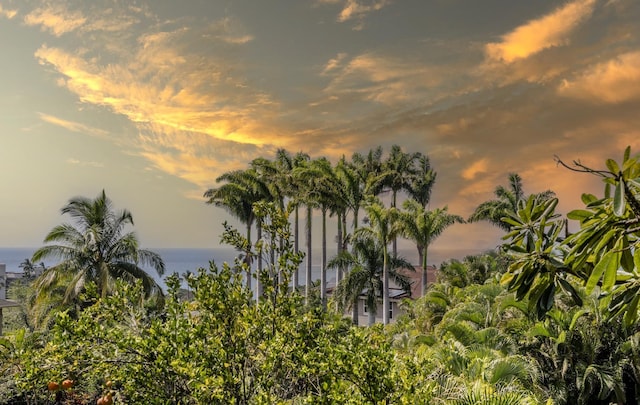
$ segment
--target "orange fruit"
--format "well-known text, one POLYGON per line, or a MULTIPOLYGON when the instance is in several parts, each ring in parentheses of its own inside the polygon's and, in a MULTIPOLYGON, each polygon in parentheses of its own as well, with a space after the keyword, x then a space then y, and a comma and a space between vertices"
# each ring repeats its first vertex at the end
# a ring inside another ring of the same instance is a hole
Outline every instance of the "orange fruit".
POLYGON ((73 386, 74 382, 73 380, 67 379, 62 382, 62 387, 64 390, 68 390, 69 389, 73 386))
POLYGON ((48 381, 47 387, 49 391, 56 391, 59 389, 59 385, 57 382, 51 381, 49 383, 48 381))

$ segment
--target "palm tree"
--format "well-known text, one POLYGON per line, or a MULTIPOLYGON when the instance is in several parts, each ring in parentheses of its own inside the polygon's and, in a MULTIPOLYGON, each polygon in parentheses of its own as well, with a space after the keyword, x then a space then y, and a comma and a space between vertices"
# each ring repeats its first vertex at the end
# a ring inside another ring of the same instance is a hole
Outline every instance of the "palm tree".
POLYGON ((237 170, 225 173, 217 178, 215 182, 226 182, 221 187, 209 189, 204 193, 204 197, 208 199, 206 204, 211 204, 223 208, 246 225, 246 232, 247 246, 244 259, 248 267, 247 282, 247 288, 251 290, 251 243, 251 229, 256 217, 253 211, 253 204, 265 198, 270 193, 265 183, 261 181, 256 171, 252 169, 246 170, 237 170))
MULTIPOLYGON (((377 311, 377 302, 383 294, 382 276, 381 271, 384 267, 384 250, 378 241, 369 235, 365 236, 361 235, 353 239, 353 252, 344 250, 330 260, 328 266, 332 268, 348 267, 352 269, 337 286, 335 293, 336 299, 341 309, 350 308, 355 312, 354 324, 358 324, 358 304, 359 298, 363 292, 366 296, 365 300, 369 315, 369 325, 374 324, 377 311)), ((389 277, 408 293, 410 289, 410 279, 396 270, 413 268, 409 262, 401 258, 390 258, 388 268, 389 277)), ((388 307, 384 307, 385 311, 388 315, 388 307)))
POLYGON ((431 167, 428 156, 420 153, 416 153, 416 158, 413 172, 410 175, 408 181, 408 186, 406 190, 409 197, 418 202, 424 207, 426 208, 430 200, 431 192, 436 179, 436 173, 431 167))
POLYGON ((402 212, 400 217, 402 224, 402 233, 406 238, 415 241, 422 269, 421 295, 424 296, 427 283, 428 247, 447 228, 455 223, 465 223, 464 219, 458 215, 451 214, 447 211, 447 207, 431 210, 427 210, 417 201, 410 199, 404 202, 403 207, 406 211, 402 212))
POLYGON ((139 248, 136 235, 132 232, 124 232, 126 226, 133 225, 133 218, 128 210, 114 211, 112 203, 103 190, 94 200, 82 197, 73 198, 61 210, 63 215, 68 215, 75 221, 74 225, 66 223, 55 227, 46 235, 44 242, 54 244, 43 246, 35 252, 31 260, 35 262, 50 258, 61 259, 59 263, 46 269, 38 278, 35 285, 38 295, 45 295, 57 287, 60 280, 66 280, 63 303, 68 304, 77 300, 79 293, 83 291, 86 283, 91 282, 96 284, 98 291, 103 297, 113 291, 116 278, 132 282, 139 279, 142 283, 146 296, 162 296, 162 290, 153 278, 138 265, 148 265, 157 271, 158 275, 163 275, 165 268, 162 258, 156 253, 139 248))
POLYGON ((360 228, 353 234, 356 238, 362 235, 369 236, 377 240, 383 252, 383 275, 382 279, 383 285, 383 305, 384 309, 383 316, 383 322, 386 326, 389 322, 389 257, 388 246, 401 229, 398 219, 399 213, 397 209, 393 207, 386 209, 378 199, 372 198, 365 207, 368 217, 369 226, 360 228))
MULTIPOLYGON (((509 181, 509 187, 497 186, 494 192, 496 199, 482 202, 475 210, 467 220, 469 222, 487 221, 503 230, 507 231, 511 230, 511 225, 501 219, 506 217, 508 212, 517 212, 519 203, 527 199, 523 189, 521 177, 516 173, 511 173, 508 175, 509 181)), ((539 198, 541 202, 553 198, 556 194, 552 191, 548 190, 541 193, 535 194, 539 198)))
POLYGON ((340 224, 345 205, 342 190, 342 186, 329 160, 325 158, 321 158, 311 162, 307 169, 301 174, 311 189, 311 196, 320 209, 322 214, 322 245, 321 268, 321 294, 322 304, 326 309, 327 267, 327 261, 326 257, 327 247, 326 243, 327 237, 326 217, 328 212, 334 212, 338 214, 340 224))
MULTIPOLYGON (((397 195, 399 191, 409 189, 410 185, 410 180, 414 173, 414 162, 418 156, 415 154, 404 153, 399 145, 393 145, 389 155, 383 165, 383 185, 392 193, 391 198, 391 208, 397 208, 397 195)), ((393 245, 393 257, 397 257, 397 239, 394 237, 392 241, 393 245)))
MULTIPOLYGON (((302 201, 300 194, 301 184, 298 183, 294 174, 295 169, 304 165, 304 163, 310 160, 309 155, 299 152, 292 156, 289 152, 284 149, 277 149, 275 163, 278 170, 278 177, 283 195, 289 199, 289 204, 294 205, 294 253, 299 253, 299 208, 302 201)), ((293 274, 292 284, 295 291, 299 287, 299 268, 293 274)))

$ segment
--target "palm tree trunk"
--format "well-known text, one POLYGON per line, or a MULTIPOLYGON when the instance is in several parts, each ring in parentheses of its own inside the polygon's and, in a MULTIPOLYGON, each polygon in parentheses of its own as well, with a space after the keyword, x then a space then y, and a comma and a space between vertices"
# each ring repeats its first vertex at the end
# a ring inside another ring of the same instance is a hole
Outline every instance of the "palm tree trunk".
POLYGON ((310 305, 311 296, 312 260, 312 242, 311 238, 312 234, 312 210, 311 206, 307 206, 306 221, 306 246, 307 252, 306 259, 306 276, 305 283, 306 281, 305 290, 305 301, 307 305, 310 305))
POLYGON ((320 295, 323 309, 326 310, 327 306, 327 295, 326 297, 327 284, 326 256, 327 247, 326 242, 326 207, 322 207, 322 245, 321 268, 321 284, 320 286, 321 290, 320 295))
MULTIPOLYGON (((392 256, 394 259, 397 258, 397 237, 395 236, 393 237, 392 246, 393 251, 392 249, 393 256, 392 256)), ((393 191, 392 200, 392 207, 395 208, 396 208, 396 191, 393 191)))
MULTIPOLYGON (((256 276, 257 274, 256 283, 256 304, 258 304, 263 293, 263 288, 261 280, 263 265, 262 252, 258 252, 257 259, 257 269, 256 276)), ((262 225, 260 219, 257 223, 257 243, 262 239, 262 225)))
POLYGON ((421 260, 422 271, 422 275, 421 296, 423 297, 425 296, 428 280, 427 265, 427 253, 428 247, 426 244, 423 248, 421 255, 422 261, 421 260))
MULTIPOLYGON (((299 208, 297 203, 295 207, 294 218, 294 253, 297 255, 299 252, 299 208)), ((300 267, 298 265, 293 274, 293 291, 297 291, 299 284, 299 273, 300 267)))
POLYGON ((389 324, 389 288, 388 253, 386 245, 383 249, 384 258, 383 263, 383 324, 385 325, 389 324))
MULTIPOLYGON (((359 325, 359 318, 358 299, 356 296, 356 302, 352 309, 352 320, 355 325, 359 325)), ((351 235, 355 235, 355 231, 357 230, 358 226, 358 217, 359 209, 355 207, 353 215, 353 230, 351 235)), ((348 268, 346 271, 350 271, 348 268)))
POLYGON ((358 309, 359 303, 359 296, 356 296, 353 303, 352 312, 352 323, 357 326, 359 325, 359 307, 358 309))
POLYGON ((245 262, 247 265, 246 286, 249 291, 252 291, 252 287, 251 254, 251 225, 250 221, 247 225, 247 250, 245 253, 245 262))
MULTIPOLYGON (((343 245, 342 241, 343 237, 343 223, 342 219, 344 214, 339 212, 338 215, 337 238, 337 253, 339 256, 343 249, 343 245)), ((341 281, 343 277, 343 270, 342 266, 338 266, 336 270, 336 274, 335 278, 334 289, 333 288, 334 297, 338 285, 341 281)), ((337 312, 339 309, 339 304, 336 299, 335 306, 337 312)))
POLYGON ((368 326, 373 326, 375 323, 376 315, 376 311, 370 308, 368 312, 368 326))

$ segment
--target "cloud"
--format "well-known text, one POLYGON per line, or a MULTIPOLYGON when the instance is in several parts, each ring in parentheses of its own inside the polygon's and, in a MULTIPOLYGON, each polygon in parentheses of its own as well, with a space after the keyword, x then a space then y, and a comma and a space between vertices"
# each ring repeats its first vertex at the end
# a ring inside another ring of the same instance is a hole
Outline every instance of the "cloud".
POLYGON ((337 69, 341 66, 343 60, 348 56, 347 53, 338 53, 335 58, 330 59, 325 66, 322 72, 324 74, 326 74, 337 69))
POLYGON ((212 37, 220 40, 226 43, 234 45, 242 45, 250 42, 254 40, 254 36, 246 33, 241 23, 236 20, 229 17, 226 17, 212 23, 203 35, 205 38, 212 37))
POLYGON ((66 163, 73 165, 80 166, 86 166, 91 167, 100 168, 104 167, 104 164, 100 162, 92 161, 82 161, 74 158, 70 158, 66 160, 66 163))
POLYGON ((87 18, 79 11, 69 11, 63 4, 57 3, 55 5, 51 4, 45 7, 35 9, 24 17, 25 24, 33 26, 41 26, 43 30, 48 30, 53 34, 58 37, 70 32, 77 30, 87 22, 87 18))
POLYGON ((325 4, 341 4, 341 9, 336 19, 339 22, 345 22, 355 20, 356 23, 352 29, 358 31, 364 29, 364 20, 366 16, 373 12, 378 11, 391 4, 391 0, 317 0, 316 4, 322 5, 325 4))
POLYGON ((491 60, 509 63, 531 56, 547 49, 568 44, 570 36, 580 25, 590 17, 593 12, 596 2, 595 0, 576 0, 566 4, 541 18, 530 21, 502 37, 502 41, 485 45, 486 56, 491 60))
POLYGON ((473 180, 478 174, 487 172, 488 168, 488 159, 484 158, 474 162, 462 171, 461 176, 466 180, 473 180))
POLYGON ((50 115, 42 113, 38 113, 41 120, 54 125, 59 126, 71 131, 81 133, 98 137, 105 137, 109 135, 109 132, 101 129, 85 125, 81 123, 66 120, 50 115))
POLYGON ((7 19, 11 19, 15 17, 17 14, 17 10, 13 9, 4 9, 1 4, 0 7, 0 16, 3 16, 7 18, 7 19))
POLYGON ((425 93, 433 94, 438 85, 442 83, 445 75, 450 75, 455 68, 451 66, 447 68, 435 65, 429 65, 422 62, 397 58, 387 55, 382 55, 374 53, 365 53, 354 57, 347 62, 343 62, 347 55, 339 54, 337 58, 330 60, 324 68, 323 75, 332 74, 332 80, 324 90, 325 94, 342 97, 347 96, 352 96, 360 99, 388 105, 418 100, 425 97, 425 93))
POLYGON ((356 18, 362 18, 371 12, 379 10, 390 4, 390 0, 373 0, 368 2, 364 2, 356 0, 347 0, 342 11, 340 13, 338 17, 338 21, 343 22, 356 18))
POLYGON ((617 103, 640 99, 640 50, 622 54, 605 62, 600 63, 590 67, 580 74, 574 80, 565 80, 558 86, 557 90, 560 95, 594 102, 617 103))
POLYGON ((78 95, 82 102, 107 107, 116 113, 124 115, 136 123, 157 123, 176 129, 204 133, 213 137, 237 142, 262 144, 268 141, 269 134, 262 131, 256 117, 268 118, 272 102, 268 95, 245 88, 243 79, 224 74, 225 66, 214 60, 207 61, 198 56, 185 53, 170 45, 176 37, 181 37, 182 31, 146 35, 140 38, 138 47, 131 49, 131 57, 118 63, 101 64, 95 59, 88 60, 58 48, 43 46, 34 53, 41 63, 54 67, 64 78, 63 83, 72 92, 78 95))

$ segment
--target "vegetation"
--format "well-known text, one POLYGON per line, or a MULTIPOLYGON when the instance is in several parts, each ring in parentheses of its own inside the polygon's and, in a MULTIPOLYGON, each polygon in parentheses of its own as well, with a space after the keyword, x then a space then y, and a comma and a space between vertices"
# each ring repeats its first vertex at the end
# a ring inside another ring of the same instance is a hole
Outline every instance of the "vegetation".
MULTIPOLYGON (((25 327, 15 327, 0 340, 0 403, 176 403, 177 404, 636 404, 640 400, 640 328, 638 323, 640 253, 640 156, 627 149, 621 162, 607 160, 605 169, 559 163, 574 171, 602 177, 605 184, 604 197, 583 196, 585 207, 568 213, 568 219, 578 221, 579 231, 567 235, 566 219, 555 212, 557 200, 551 192, 524 196, 519 179, 510 195, 517 196, 499 219, 506 232, 502 250, 442 263, 437 282, 429 286, 420 299, 403 301, 405 314, 392 324, 357 328, 343 315, 363 292, 371 309, 382 302, 386 312, 388 278, 396 278, 396 283, 407 288, 406 279, 394 271, 411 266, 393 253, 394 236, 410 236, 419 248, 425 249, 449 225, 463 220, 443 209, 431 210, 403 186, 432 190, 434 174, 421 155, 400 157, 395 150, 396 167, 406 167, 409 179, 395 191, 404 190, 407 201, 401 209, 376 195, 392 189, 381 149, 332 164, 302 157, 289 165, 291 154, 279 150, 279 163, 255 159, 247 173, 237 172, 209 194, 209 202, 225 206, 241 195, 216 192, 234 181, 252 197, 257 186, 269 191, 250 203, 253 222, 261 232, 254 242, 249 233, 226 226, 222 239, 243 254, 232 264, 212 265, 184 276, 169 275, 163 307, 151 306, 144 281, 111 274, 107 284, 96 269, 108 270, 120 261, 107 261, 96 268, 80 247, 80 234, 96 258, 109 243, 129 239, 121 227, 132 223, 130 212, 113 213, 103 192, 96 200, 74 199, 62 212, 79 221, 53 229, 51 241, 61 242, 61 262, 42 274, 69 274, 48 291, 59 305, 51 314, 51 323, 32 323, 33 312, 25 312, 25 327), (327 266, 344 270, 334 294, 341 310, 333 311, 310 281, 304 293, 292 281, 306 254, 298 249, 288 221, 300 204, 337 218, 342 234, 338 239, 339 254, 327 266), (423 217, 441 226, 425 228, 422 240, 408 230, 423 217), (193 292, 193 300, 181 300, 179 289, 184 284, 193 292), (245 182, 245 175, 255 176, 256 182, 245 182), (305 184, 313 183, 316 191, 305 190, 305 184), (359 225, 359 209, 367 214, 359 225), (249 279, 261 286, 253 291, 249 279), (349 230, 347 214, 354 218, 349 230)), ((25 288, 41 289, 42 279, 11 291, 26 296, 25 288)))

